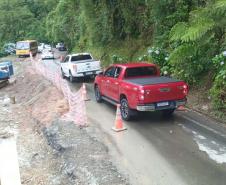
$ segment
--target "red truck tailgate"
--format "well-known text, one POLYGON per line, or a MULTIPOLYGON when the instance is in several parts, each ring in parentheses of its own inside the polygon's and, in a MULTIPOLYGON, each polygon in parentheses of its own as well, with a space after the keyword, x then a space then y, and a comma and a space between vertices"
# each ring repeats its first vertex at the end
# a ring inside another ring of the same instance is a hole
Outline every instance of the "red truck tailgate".
POLYGON ((185 98, 186 97, 187 89, 187 85, 182 81, 176 80, 172 78, 164 77, 151 77, 147 78, 139 78, 126 80, 129 82, 140 86, 143 86, 143 91, 140 93, 143 94, 144 98, 141 103, 150 103, 166 101, 173 100, 180 100, 185 98))

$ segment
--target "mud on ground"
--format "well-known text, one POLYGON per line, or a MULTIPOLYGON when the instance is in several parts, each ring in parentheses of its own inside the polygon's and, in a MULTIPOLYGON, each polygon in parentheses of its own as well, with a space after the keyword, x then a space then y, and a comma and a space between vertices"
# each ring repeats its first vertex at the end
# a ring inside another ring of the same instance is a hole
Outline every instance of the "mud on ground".
POLYGON ((226 124, 226 113, 225 111, 221 111, 215 110, 211 102, 211 98, 209 94, 209 90, 210 88, 208 84, 203 87, 194 87, 194 88, 190 90, 188 97, 188 102, 187 106, 191 109, 199 113, 216 120, 219 122, 226 124))
POLYGON ((15 77, 16 81, 8 86, 0 90, 0 131, 14 132, 17 138, 17 147, 19 159, 21 178, 22 184, 31 185, 76 185, 97 184, 110 185, 129 184, 125 176, 119 173, 117 169, 111 161, 111 158, 108 153, 108 148, 100 140, 101 136, 98 136, 98 139, 87 130, 89 128, 79 128, 72 122, 67 122, 60 119, 61 116, 68 111, 68 105, 62 94, 48 81, 41 76, 36 74, 28 59, 14 60, 14 63, 16 73, 15 77), (16 104, 10 103, 10 97, 15 97, 16 104))

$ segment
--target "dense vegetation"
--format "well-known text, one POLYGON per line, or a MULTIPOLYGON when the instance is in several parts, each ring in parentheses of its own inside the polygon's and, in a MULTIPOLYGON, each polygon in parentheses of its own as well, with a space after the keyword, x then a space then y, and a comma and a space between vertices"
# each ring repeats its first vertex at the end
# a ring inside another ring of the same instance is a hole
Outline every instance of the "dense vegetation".
POLYGON ((216 109, 226 111, 226 52, 222 53, 226 48, 226 0, 131 0, 127 1, 115 0, 110 0, 106 1, 100 0, 0 0, 0 43, 10 42, 26 38, 34 38, 40 41, 44 41, 52 43, 64 41, 71 50, 78 51, 82 51, 89 50, 102 60, 106 65, 112 62, 122 62, 136 60, 147 60, 156 63, 160 65, 164 74, 170 74, 185 80, 191 85, 202 85, 204 77, 208 76, 210 89, 208 93, 211 95, 213 104, 216 109))

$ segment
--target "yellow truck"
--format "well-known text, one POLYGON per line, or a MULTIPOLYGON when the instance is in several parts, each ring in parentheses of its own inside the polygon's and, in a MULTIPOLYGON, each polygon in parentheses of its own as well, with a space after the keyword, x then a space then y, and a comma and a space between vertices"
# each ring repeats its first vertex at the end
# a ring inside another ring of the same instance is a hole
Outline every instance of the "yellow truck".
POLYGON ((18 41, 16 44, 16 54, 18 57, 25 56, 30 56, 31 53, 33 57, 34 56, 38 53, 38 44, 36 40, 27 40, 25 41, 18 41))

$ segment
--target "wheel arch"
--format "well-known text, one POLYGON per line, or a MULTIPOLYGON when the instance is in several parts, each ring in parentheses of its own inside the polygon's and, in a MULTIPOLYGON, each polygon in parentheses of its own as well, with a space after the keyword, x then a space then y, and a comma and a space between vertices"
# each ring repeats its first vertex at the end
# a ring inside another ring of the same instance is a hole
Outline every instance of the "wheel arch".
POLYGON ((123 93, 121 95, 120 93, 119 99, 121 102, 121 99, 125 98, 128 102, 127 96, 123 93))
POLYGON ((94 91, 97 86, 101 95, 102 95, 101 89, 100 85, 96 82, 95 81, 93 88, 94 86, 94 91))

